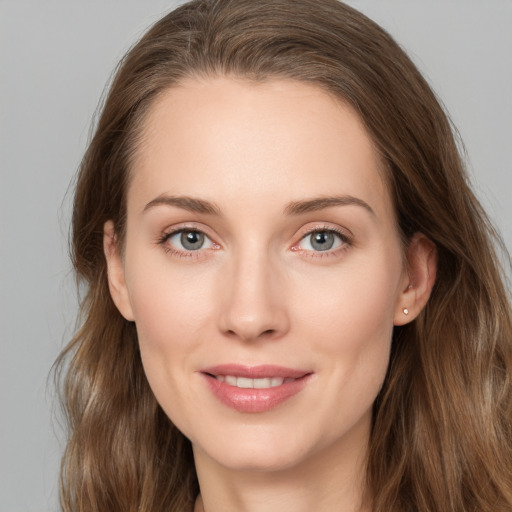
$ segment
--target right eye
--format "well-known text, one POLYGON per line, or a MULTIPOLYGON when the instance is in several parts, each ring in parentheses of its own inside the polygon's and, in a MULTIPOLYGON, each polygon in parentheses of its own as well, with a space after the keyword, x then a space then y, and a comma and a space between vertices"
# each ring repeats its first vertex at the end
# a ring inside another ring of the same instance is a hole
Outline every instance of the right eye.
POLYGON ((169 234, 167 234, 163 242, 168 245, 172 246, 173 249, 180 251, 197 251, 202 249, 206 249, 214 247, 214 245, 210 238, 201 231, 188 229, 182 229, 169 234))

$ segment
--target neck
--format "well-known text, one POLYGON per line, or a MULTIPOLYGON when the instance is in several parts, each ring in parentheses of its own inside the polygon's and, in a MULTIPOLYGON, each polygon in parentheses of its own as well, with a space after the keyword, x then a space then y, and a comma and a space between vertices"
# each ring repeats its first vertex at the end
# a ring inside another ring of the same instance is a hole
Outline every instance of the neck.
POLYGON ((195 512, 273 512, 285 510, 296 512, 331 512, 335 511, 354 512, 367 512, 371 510, 363 505, 366 459, 368 442, 366 437, 362 443, 360 439, 346 439, 330 446, 290 467, 273 471, 233 468, 227 468, 218 464, 199 448, 194 445, 194 455, 201 493, 196 503, 195 512))

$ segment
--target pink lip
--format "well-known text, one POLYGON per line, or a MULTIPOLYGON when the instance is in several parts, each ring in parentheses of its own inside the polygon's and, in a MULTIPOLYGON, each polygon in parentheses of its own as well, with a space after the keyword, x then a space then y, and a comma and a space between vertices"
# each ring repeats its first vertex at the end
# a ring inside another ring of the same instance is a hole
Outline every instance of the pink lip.
POLYGON ((211 392, 224 404, 240 412, 255 413, 268 411, 276 407, 302 390, 308 382, 313 372, 272 365, 264 365, 252 367, 234 364, 228 364, 206 368, 201 371, 211 392), (221 382, 214 377, 218 375, 251 378, 262 378, 279 377, 285 379, 295 379, 278 386, 264 389, 240 388, 221 382))

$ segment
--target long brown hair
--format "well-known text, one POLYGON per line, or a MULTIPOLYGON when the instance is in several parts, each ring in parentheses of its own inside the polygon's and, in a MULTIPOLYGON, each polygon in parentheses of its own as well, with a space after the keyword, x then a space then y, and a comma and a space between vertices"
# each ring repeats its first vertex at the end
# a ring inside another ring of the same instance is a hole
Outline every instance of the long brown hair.
POLYGON ((188 77, 230 75, 258 81, 282 77, 312 83, 354 106, 365 124, 384 163, 404 243, 416 232, 424 233, 438 248, 438 277, 428 305, 414 322, 395 329, 389 371, 375 406, 367 469, 367 485, 374 512, 512 511, 512 312, 495 246, 499 239, 470 189, 449 120, 428 85, 407 56, 386 32, 360 13, 335 0, 195 0, 180 7, 157 22, 121 61, 78 175, 72 223, 72 256, 77 275, 87 290, 81 304, 81 326, 58 361, 66 369, 62 389, 70 431, 61 471, 61 503, 65 512, 180 511, 191 509, 198 487, 189 441, 175 428, 157 404, 143 373, 134 324, 124 320, 113 304, 108 289, 103 248, 103 224, 113 219, 119 239, 123 239, 126 206, 125 195, 131 164, 139 143, 144 116, 159 94, 188 77))

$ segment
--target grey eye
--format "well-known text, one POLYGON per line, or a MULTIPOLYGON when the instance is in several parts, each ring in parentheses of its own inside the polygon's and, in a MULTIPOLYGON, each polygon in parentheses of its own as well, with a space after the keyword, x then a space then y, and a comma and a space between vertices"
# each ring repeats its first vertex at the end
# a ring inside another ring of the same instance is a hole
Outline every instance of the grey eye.
POLYGON ((191 229, 182 229, 184 230, 179 230, 170 235, 166 238, 165 243, 173 247, 179 251, 186 252, 212 248, 214 245, 210 238, 205 234, 203 232, 191 229))
POLYGON ((340 234, 333 230, 326 230, 312 231, 302 238, 299 245, 301 249, 317 252, 323 252, 338 248, 348 243, 348 240, 340 234))
POLYGON ((312 248, 317 251, 325 251, 330 249, 334 246, 335 238, 334 233, 327 231, 321 231, 319 232, 315 232, 309 235, 310 237, 310 243, 312 248))
POLYGON ((191 250, 192 251, 201 249, 203 247, 205 239, 205 234, 195 231, 182 231, 180 234, 180 242, 183 248, 187 250, 191 250))

